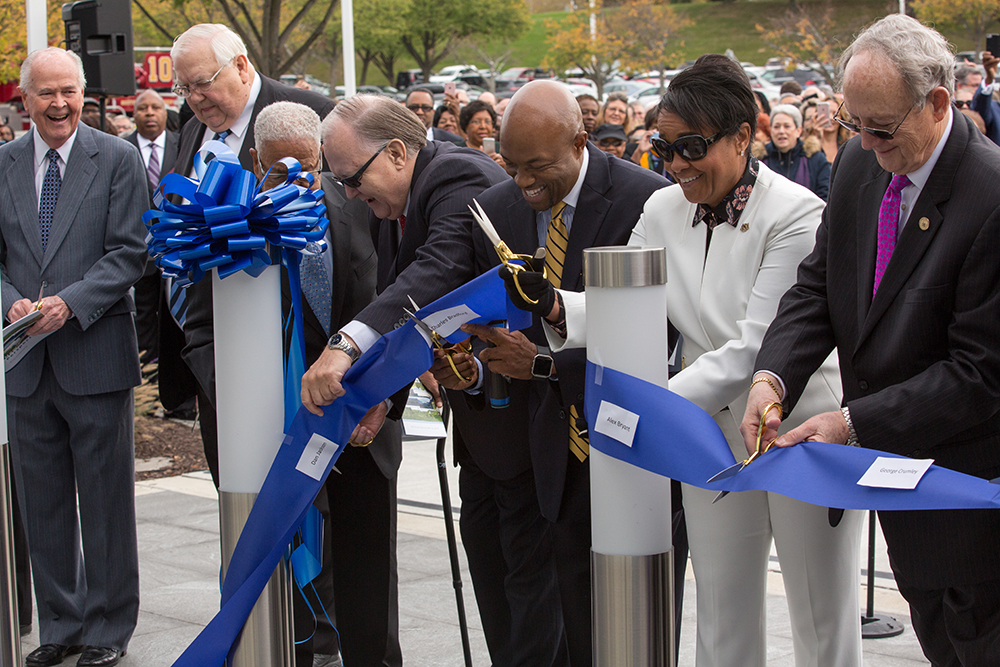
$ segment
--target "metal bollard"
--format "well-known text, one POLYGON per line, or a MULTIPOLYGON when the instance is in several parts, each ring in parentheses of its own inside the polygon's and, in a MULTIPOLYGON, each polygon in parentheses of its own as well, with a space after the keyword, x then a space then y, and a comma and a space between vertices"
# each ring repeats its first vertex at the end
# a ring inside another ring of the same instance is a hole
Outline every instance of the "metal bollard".
MULTIPOLYGON (((592 524, 592 566, 594 667, 674 667, 673 574, 670 480, 590 449, 592 524)), ((587 360, 665 387, 668 381, 666 290, 666 261, 664 248, 608 247, 584 250, 587 314, 587 360)))

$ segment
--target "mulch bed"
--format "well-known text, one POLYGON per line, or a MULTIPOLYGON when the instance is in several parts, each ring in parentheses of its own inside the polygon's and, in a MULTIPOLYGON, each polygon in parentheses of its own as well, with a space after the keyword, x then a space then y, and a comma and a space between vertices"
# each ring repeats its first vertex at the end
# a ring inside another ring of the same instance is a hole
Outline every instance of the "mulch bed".
POLYGON ((156 365, 154 363, 143 367, 143 383, 135 389, 135 457, 137 461, 162 457, 172 461, 157 470, 136 472, 136 481, 167 477, 208 468, 197 422, 166 418, 159 402, 156 380, 156 365))

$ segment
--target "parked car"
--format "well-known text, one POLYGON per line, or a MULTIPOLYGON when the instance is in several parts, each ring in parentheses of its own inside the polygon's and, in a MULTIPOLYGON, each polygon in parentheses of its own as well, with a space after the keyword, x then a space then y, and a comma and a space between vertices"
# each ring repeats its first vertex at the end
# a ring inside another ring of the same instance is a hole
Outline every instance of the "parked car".
POLYGON ((658 104, 662 97, 658 84, 654 84, 640 90, 635 94, 629 97, 629 102, 639 102, 647 109, 658 104))
POLYGON ((766 81, 757 74, 751 71, 745 70, 753 89, 758 90, 763 93, 769 102, 778 98, 780 94, 781 85, 766 81))
POLYGON ((810 85, 824 84, 828 82, 819 74, 810 68, 798 67, 790 71, 783 68, 770 68, 760 75, 760 79, 765 82, 775 85, 780 89, 781 84, 789 80, 796 80, 803 88, 810 85))
POLYGON ((399 90, 404 90, 418 83, 423 82, 423 74, 421 69, 411 69, 409 70, 404 70, 397 73, 397 78, 394 86, 399 90))
POLYGON ((442 83, 452 81, 457 79, 461 76, 466 74, 479 75, 478 69, 470 65, 452 65, 444 67, 436 74, 431 76, 429 80, 430 83, 442 83))
POLYGON ((606 83, 603 87, 603 101, 606 101, 609 95, 615 93, 623 93, 626 97, 630 97, 649 86, 649 84, 636 81, 617 79, 606 83))

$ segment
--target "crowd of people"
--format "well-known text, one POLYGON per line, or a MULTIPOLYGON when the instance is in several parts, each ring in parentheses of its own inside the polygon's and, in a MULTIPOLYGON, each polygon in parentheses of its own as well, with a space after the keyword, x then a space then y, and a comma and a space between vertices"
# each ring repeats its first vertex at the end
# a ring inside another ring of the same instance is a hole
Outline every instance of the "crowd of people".
MULTIPOLYGON (((739 461, 755 449, 761 421, 777 447, 813 440, 919 457, 987 480, 1000 476, 1000 262, 1000 119, 994 54, 958 66, 941 35, 911 18, 891 14, 859 34, 838 63, 842 90, 788 83, 774 101, 754 91, 738 62, 708 54, 677 75, 649 111, 620 95, 575 97, 558 81, 532 81, 508 99, 449 92, 438 105, 430 88, 413 87, 403 101, 361 94, 337 103, 302 86, 288 86, 257 73, 239 36, 222 24, 193 25, 173 44, 174 89, 191 113, 183 124, 155 90, 140 91, 133 116, 102 118, 77 55, 54 47, 30 54, 21 67, 20 89, 34 128, 18 137, 0 125, 0 272, 6 321, 42 312, 29 332, 38 342, 5 377, 17 510, 18 579, 22 629, 31 625, 31 561, 41 646, 26 657, 29 667, 47 667, 80 652, 80 667, 109 667, 125 656, 140 609, 133 481, 133 397, 143 363, 157 360, 160 399, 166 410, 196 412, 212 479, 219 485, 211 280, 183 288, 164 278, 145 252, 143 214, 166 173, 198 178, 198 151, 207 141, 223 141, 259 181, 293 157, 324 191, 328 252, 301 260, 306 370, 301 404, 316 415, 345 392, 340 381, 359 356, 402 322, 413 301, 425 305, 498 265, 499 258, 468 212, 475 197, 515 254, 545 249, 545 271, 501 272, 513 302, 534 315, 525 331, 467 325, 468 346, 437 352, 423 383, 450 403, 462 509, 459 528, 493 665, 578 667, 592 665, 589 417, 584 413, 586 321, 582 267, 584 248, 609 245, 663 246, 668 254, 667 328, 673 358, 669 388, 712 415, 739 461), (493 411, 491 373, 502 376, 510 407, 493 411)), ((797 666, 861 666, 858 552, 863 513, 816 506, 764 491, 734 493, 719 502, 704 488, 674 483, 672 508, 678 633, 688 550, 696 581, 697 667, 765 666, 766 572, 772 540, 782 566, 797 666)), ((322 570, 306 598, 295 595, 296 665, 400 666, 395 496, 406 388, 366 413, 315 502, 325 522, 322 570)), ((1000 516, 993 509, 880 513, 891 565, 925 656, 937 667, 1000 665, 1000 516)), ((286 315, 295 300, 284 277, 281 298, 286 315)))

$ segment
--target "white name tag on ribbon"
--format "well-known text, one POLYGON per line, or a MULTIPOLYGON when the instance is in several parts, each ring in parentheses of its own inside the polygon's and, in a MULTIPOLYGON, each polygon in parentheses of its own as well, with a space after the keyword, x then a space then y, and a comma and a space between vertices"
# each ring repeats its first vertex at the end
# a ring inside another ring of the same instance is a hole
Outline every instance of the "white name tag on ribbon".
POLYGON ((639 415, 614 404, 602 400, 594 429, 598 432, 631 447, 639 418, 639 415))
POLYGON ((301 456, 296 466, 297 470, 317 480, 321 480, 328 464, 338 448, 337 444, 318 434, 313 434, 307 443, 301 456))
POLYGON ((463 325, 471 321, 480 317, 480 315, 476 313, 465 305, 463 304, 452 308, 438 311, 422 319, 431 329, 443 337, 447 337, 456 331, 463 325))
POLYGON ((883 457, 879 456, 858 482, 859 485, 878 488, 905 489, 914 489, 922 477, 933 463, 934 459, 918 459, 883 457))

